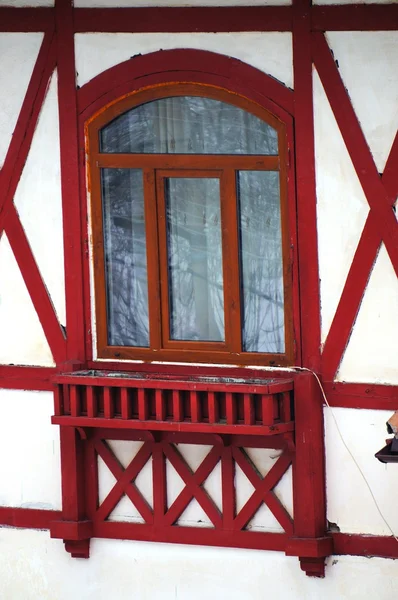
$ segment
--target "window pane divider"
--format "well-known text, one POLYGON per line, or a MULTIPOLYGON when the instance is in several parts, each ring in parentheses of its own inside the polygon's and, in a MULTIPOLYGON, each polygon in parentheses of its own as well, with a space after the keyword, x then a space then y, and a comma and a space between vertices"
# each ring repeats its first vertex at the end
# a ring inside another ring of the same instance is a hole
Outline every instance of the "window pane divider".
POLYGON ((222 155, 160 154, 138 154, 98 153, 93 159, 95 166, 106 168, 144 168, 171 169, 176 168, 192 170, 193 169, 216 169, 232 168, 242 170, 270 170, 275 171, 279 170, 279 156, 245 155, 222 155))
POLYGON ((238 354, 241 352, 242 342, 241 305, 240 282, 240 270, 235 261, 229 258, 234 257, 238 261, 239 253, 238 218, 237 185, 236 182, 236 170, 232 168, 228 168, 223 171, 220 190, 221 196, 221 211, 223 227, 222 231, 223 245, 223 266, 225 295, 224 306, 225 330, 227 346, 231 352, 238 354))
POLYGON ((147 258, 148 286, 149 336, 150 334, 150 346, 151 350, 159 350, 161 347, 161 308, 159 278, 159 256, 158 233, 156 195, 155 172, 153 169, 147 168, 143 170, 146 238, 147 242, 146 246, 147 258))

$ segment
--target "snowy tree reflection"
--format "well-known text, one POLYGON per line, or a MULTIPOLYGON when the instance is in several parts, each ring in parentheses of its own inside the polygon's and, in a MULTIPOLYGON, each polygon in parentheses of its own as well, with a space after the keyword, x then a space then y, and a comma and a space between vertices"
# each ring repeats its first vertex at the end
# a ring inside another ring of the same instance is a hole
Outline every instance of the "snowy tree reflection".
MULTIPOLYGON (((219 185, 218 179, 170 178, 165 189, 168 206, 169 293, 171 337, 176 340, 224 340, 224 315, 219 185)), ((154 101, 135 108, 117 118, 103 129, 100 137, 101 151, 119 153, 242 154, 276 155, 278 151, 277 132, 265 122, 239 108, 212 99, 197 97, 175 97, 154 101)), ((279 189, 279 173, 259 171, 240 171, 238 176, 241 252, 240 259, 243 313, 243 350, 251 352, 284 352, 283 278, 279 189)), ((103 169, 103 180, 109 343, 113 345, 149 346, 148 302, 142 174, 140 170, 103 169)), ((235 256, 223 259, 236 260, 235 256)))

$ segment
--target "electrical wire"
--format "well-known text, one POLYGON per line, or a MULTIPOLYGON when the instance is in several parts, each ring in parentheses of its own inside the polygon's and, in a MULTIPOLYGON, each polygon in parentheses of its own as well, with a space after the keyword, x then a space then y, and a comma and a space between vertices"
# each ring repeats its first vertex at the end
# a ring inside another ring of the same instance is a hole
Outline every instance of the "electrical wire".
POLYGON ((328 401, 322 384, 317 374, 310 369, 303 367, 292 367, 296 370, 309 372, 313 374, 316 379, 325 403, 329 410, 335 424, 337 431, 342 443, 355 465, 368 489, 378 513, 393 537, 398 543, 398 537, 384 515, 377 501, 374 493, 363 471, 346 442, 338 424, 338 422, 333 410, 328 401))

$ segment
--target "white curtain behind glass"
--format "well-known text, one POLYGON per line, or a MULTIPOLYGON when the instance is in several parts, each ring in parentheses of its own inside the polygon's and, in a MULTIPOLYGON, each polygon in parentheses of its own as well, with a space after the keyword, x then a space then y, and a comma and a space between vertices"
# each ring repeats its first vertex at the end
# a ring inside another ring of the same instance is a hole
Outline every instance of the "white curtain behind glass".
MULTIPOLYGON (((142 105, 120 116, 102 130, 100 139, 102 152, 126 153, 241 154, 277 155, 277 131, 253 115, 226 103, 199 97, 173 97, 159 100, 142 105)), ((283 274, 282 270, 279 180, 277 173, 255 172, 241 172, 238 179, 241 220, 241 254, 244 350, 255 352, 284 352, 283 274)), ((221 252, 221 241, 218 235, 206 235, 206 224, 214 220, 214 196, 210 186, 205 194, 198 184, 196 192, 188 180, 180 179, 177 191, 178 196, 169 225, 169 257, 174 273, 174 284, 171 293, 174 303, 170 324, 176 339, 194 340, 203 339, 224 340, 223 321, 223 281, 213 268, 221 252), (187 214, 192 214, 193 206, 202 215, 202 234, 190 238, 187 234, 187 214), (200 268, 196 257, 201 254, 203 263, 200 268)), ((120 304, 117 298, 125 297, 125 293, 136 273, 132 267, 135 262, 133 246, 126 250, 121 250, 117 260, 124 265, 108 284, 108 320, 124 345, 148 345, 142 343, 148 322, 147 281, 142 277, 134 285, 142 288, 141 293, 135 295, 135 304, 119 318, 112 314, 111 304, 120 304), (134 336, 126 334, 126 320, 130 315, 131 322, 142 331, 136 335, 136 343, 130 343, 134 336)), ((127 232, 120 231, 120 237, 125 238, 127 232)), ((236 260, 236 257, 223 257, 227 260, 236 260)), ((105 246, 111 242, 105 237, 105 246)), ((145 243, 143 230, 141 243, 145 243)))

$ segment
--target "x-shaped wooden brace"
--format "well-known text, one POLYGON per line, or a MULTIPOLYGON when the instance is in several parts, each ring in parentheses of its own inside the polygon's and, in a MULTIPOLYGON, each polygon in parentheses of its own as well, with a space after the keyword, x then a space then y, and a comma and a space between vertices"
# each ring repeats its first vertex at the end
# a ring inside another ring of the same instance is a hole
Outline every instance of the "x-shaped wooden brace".
POLYGON ((153 511, 138 489, 133 482, 145 465, 150 457, 152 452, 152 444, 149 442, 144 443, 136 455, 131 461, 129 465, 124 469, 106 443, 100 440, 95 443, 95 448, 98 454, 103 460, 117 481, 113 488, 98 509, 95 516, 95 521, 104 521, 110 514, 125 493, 137 509, 147 524, 153 524, 153 511))
POLYGON ((220 512, 213 501, 201 486, 216 466, 221 457, 221 451, 219 447, 215 446, 209 452, 195 472, 192 471, 174 445, 167 443, 163 443, 163 452, 186 485, 169 508, 164 517, 163 525, 173 525, 178 519, 192 499, 196 499, 213 524, 217 528, 222 528, 222 520, 220 512))
POLYGON ((45 33, 41 47, 28 87, 0 175, 0 236, 5 231, 48 342, 55 360, 58 363, 65 361, 66 353, 66 344, 65 337, 37 265, 15 206, 13 200, 30 148, 42 105, 45 97, 49 81, 56 64, 56 54, 54 30, 45 33))
POLYGON ((233 522, 233 529, 238 530, 244 529, 247 524, 255 514, 263 502, 266 504, 285 531, 289 535, 293 534, 293 521, 289 514, 272 491, 289 467, 292 461, 292 454, 286 449, 263 479, 259 473, 255 466, 245 452, 237 447, 232 448, 232 455, 236 462, 249 480, 255 490, 252 495, 237 515, 233 522))
POLYGON ((328 98, 354 167, 370 207, 370 211, 361 236, 324 348, 322 358, 324 380, 332 380, 337 371, 350 336, 369 277, 381 243, 384 243, 395 271, 398 276, 398 224, 392 209, 398 194, 398 132, 395 138, 383 175, 379 175, 371 153, 331 52, 323 34, 317 32, 313 37, 313 52, 314 62, 328 98))

